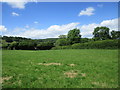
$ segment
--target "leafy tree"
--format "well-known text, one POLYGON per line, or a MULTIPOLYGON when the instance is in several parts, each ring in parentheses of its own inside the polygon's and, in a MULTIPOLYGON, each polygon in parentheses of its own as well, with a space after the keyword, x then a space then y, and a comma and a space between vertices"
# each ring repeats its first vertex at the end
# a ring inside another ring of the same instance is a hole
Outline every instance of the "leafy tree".
POLYGON ((94 39, 97 40, 103 40, 110 39, 109 30, 109 28, 107 27, 97 27, 94 29, 93 36, 94 34, 94 39))
POLYGON ((36 42, 35 44, 32 40, 28 41, 24 41, 20 42, 18 46, 20 48, 18 49, 27 50, 34 50, 36 46, 36 42))
POLYGON ((111 33, 111 38, 114 39, 120 39, 120 31, 114 31, 114 29, 111 33))
POLYGON ((59 38, 62 39, 66 39, 67 37, 67 35, 60 35, 59 38))
POLYGON ((48 50, 52 48, 53 47, 53 43, 49 42, 39 42, 41 43, 37 44, 37 49, 44 50, 48 50))
POLYGON ((68 40, 66 39, 58 39, 55 44, 55 46, 65 46, 70 44, 68 40))
POLYGON ((5 40, 2 40, 2 47, 3 49, 7 49, 9 45, 5 40))
POLYGON ((69 31, 67 37, 67 38, 70 43, 70 44, 79 43, 80 43, 81 35, 80 34, 80 30, 76 28, 74 29, 69 31))
POLYGON ((11 43, 10 44, 8 48, 12 50, 15 49, 13 50, 18 49, 18 43, 15 41, 14 41, 11 43))

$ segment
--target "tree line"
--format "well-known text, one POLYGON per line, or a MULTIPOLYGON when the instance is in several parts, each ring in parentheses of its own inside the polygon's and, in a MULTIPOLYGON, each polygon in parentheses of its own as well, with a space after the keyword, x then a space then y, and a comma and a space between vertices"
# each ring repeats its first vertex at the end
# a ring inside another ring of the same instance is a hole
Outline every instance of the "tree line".
MULTIPOLYGON (((89 39, 91 38, 81 38, 82 35, 80 34, 80 30, 76 28, 72 30, 69 31, 67 35, 60 35, 59 38, 55 38, 41 39, 34 39, 19 37, 13 37, 3 36, 2 39, 2 43, 1 41, 2 47, 1 45, 2 49, 18 50, 50 50, 50 49, 62 46, 71 46, 71 45, 75 46, 76 44, 80 44, 79 47, 81 44, 83 48, 83 45, 82 44, 88 43, 92 43, 92 44, 97 41, 102 41, 106 42, 103 40, 116 40, 120 39, 120 31, 118 31, 112 30, 110 33, 110 29, 107 27, 96 27, 94 30, 93 34, 93 38, 89 39)), ((86 46, 84 45, 84 47, 88 47, 86 46)))

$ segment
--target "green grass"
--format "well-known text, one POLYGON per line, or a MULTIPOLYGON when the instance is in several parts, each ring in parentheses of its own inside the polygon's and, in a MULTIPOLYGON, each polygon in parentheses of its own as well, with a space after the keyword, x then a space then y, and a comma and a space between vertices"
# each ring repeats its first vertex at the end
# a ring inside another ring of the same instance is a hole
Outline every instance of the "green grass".
POLYGON ((51 50, 39 51, 19 50, 3 50, 2 60, 3 66, 3 84, 3 88, 114 88, 118 87, 118 51, 116 50, 96 50, 92 49, 84 50, 80 49, 82 50, 51 50), (64 74, 67 72, 73 72, 77 74, 72 78, 71 78, 64 74), (61 63, 61 65, 47 65, 49 66, 41 65, 37 64, 39 63, 45 63, 43 64, 52 63, 61 63), (75 64, 75 66, 69 66, 69 64, 75 64))

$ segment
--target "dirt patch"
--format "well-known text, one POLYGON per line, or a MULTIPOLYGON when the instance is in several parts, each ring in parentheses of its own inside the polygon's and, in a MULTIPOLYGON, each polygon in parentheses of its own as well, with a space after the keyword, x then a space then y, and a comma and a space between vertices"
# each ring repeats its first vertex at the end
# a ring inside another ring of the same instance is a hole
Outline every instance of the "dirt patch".
POLYGON ((92 85, 98 86, 107 87, 107 84, 105 83, 96 82, 92 82, 92 85))
POLYGON ((69 78, 74 78, 79 74, 77 72, 73 71, 68 71, 70 72, 65 72, 64 75, 65 75, 69 78))
POLYGON ((38 65, 43 65, 47 66, 52 65, 63 65, 60 63, 38 63, 38 65))
POLYGON ((13 77, 11 76, 9 77, 0 77, 0 83, 2 83, 7 80, 9 80, 13 77))
POLYGON ((69 64, 69 66, 73 67, 74 66, 76 65, 74 64, 69 64))
POLYGON ((82 78, 83 77, 86 77, 86 74, 85 73, 81 73, 82 78))

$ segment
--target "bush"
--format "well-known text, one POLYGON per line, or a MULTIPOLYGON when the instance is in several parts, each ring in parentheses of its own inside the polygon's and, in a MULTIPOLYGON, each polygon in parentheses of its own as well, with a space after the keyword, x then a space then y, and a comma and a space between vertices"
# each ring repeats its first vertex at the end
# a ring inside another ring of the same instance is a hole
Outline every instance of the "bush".
POLYGON ((104 40, 100 41, 93 41, 85 43, 80 43, 74 44, 70 46, 62 46, 51 48, 54 49, 118 49, 120 46, 120 44, 118 43, 120 40, 104 40))
POLYGON ((74 49, 118 49, 118 40, 104 40, 100 41, 93 41, 86 43, 85 43, 79 44, 81 43, 77 44, 73 44, 72 47, 74 49))
POLYGON ((70 44, 70 42, 66 39, 59 39, 55 42, 55 46, 65 46, 70 44))
POLYGON ((23 41, 19 43, 18 48, 24 50, 34 50, 36 46, 36 43, 35 43, 31 41, 23 41))
POLYGON ((52 48, 53 47, 53 43, 49 42, 41 42, 37 45, 37 49, 42 50, 48 50, 52 48))
POLYGON ((7 49, 9 45, 5 40, 2 40, 2 45, 1 43, 2 49, 7 49))
POLYGON ((64 49, 71 49, 71 46, 55 46, 57 47, 53 47, 52 50, 64 49))

